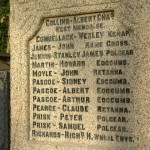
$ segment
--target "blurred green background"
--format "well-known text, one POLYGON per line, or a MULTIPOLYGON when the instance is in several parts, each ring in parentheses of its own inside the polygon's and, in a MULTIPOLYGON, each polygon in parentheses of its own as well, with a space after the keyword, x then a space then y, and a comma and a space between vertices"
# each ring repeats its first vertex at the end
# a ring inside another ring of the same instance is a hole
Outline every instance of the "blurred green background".
POLYGON ((10 8, 9 7, 9 0, 0 0, 0 52, 6 52, 10 51, 8 49, 9 45, 8 47, 9 43, 8 41, 9 35, 8 37, 9 33, 9 12, 10 8))

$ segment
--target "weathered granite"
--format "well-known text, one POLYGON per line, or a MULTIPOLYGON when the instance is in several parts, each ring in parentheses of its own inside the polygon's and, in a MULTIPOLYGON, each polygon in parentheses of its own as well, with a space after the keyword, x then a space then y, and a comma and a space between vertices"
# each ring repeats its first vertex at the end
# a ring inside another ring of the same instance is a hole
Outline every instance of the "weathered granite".
POLYGON ((117 150, 150 150, 150 132, 149 128, 150 124, 150 120, 149 116, 150 112, 150 90, 149 92, 150 84, 149 80, 150 72, 150 54, 149 50, 150 44, 150 2, 146 0, 136 1, 138 0, 106 0, 108 1, 100 0, 60 0, 31 0, 11 0, 10 34, 11 64, 11 114, 11 150, 46 150, 44 149, 75 150, 79 149, 88 150, 108 150, 112 149, 117 150), (29 44, 41 30, 45 18, 54 18, 68 16, 73 16, 80 13, 81 15, 95 13, 104 12, 106 11, 114 11, 117 24, 119 24, 132 33, 131 45, 134 49, 134 55, 131 59, 129 56, 130 67, 126 69, 126 75, 129 79, 132 90, 131 94, 133 101, 132 100, 133 108, 130 110, 133 111, 132 116, 134 122, 130 122, 130 126, 134 129, 128 133, 135 135, 136 141, 132 141, 135 145, 135 147, 130 147, 130 143, 119 143, 112 144, 111 142, 108 144, 102 143, 98 141, 93 144, 91 140, 88 144, 78 142, 62 141, 56 139, 55 141, 51 140, 46 141, 34 139, 31 139, 30 134, 30 106, 33 102, 30 102, 31 85, 30 78, 31 60, 30 56, 31 48, 29 44))
POLYGON ((0 149, 3 150, 8 150, 9 148, 9 121, 10 123, 9 118, 9 99, 10 101, 9 96, 10 94, 9 81, 10 83, 9 78, 9 72, 5 71, 0 71, 0 149))

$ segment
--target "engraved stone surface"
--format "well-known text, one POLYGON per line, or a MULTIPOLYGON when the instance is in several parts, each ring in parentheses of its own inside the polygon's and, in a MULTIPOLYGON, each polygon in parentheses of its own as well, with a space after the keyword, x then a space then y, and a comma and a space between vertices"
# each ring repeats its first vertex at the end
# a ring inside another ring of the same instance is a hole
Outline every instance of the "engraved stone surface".
POLYGON ((108 143, 121 145, 120 143, 124 142, 129 143, 123 147, 132 147, 137 140, 137 137, 134 137, 134 116, 132 86, 132 74, 127 74, 133 67, 132 59, 134 56, 134 50, 132 47, 132 33, 124 28, 117 20, 113 11, 107 11, 109 12, 104 12, 56 18, 46 18, 40 30, 30 43, 30 125, 30 139, 48 141, 63 141, 89 144, 108 145, 108 143), (133 125, 130 125, 131 121, 133 125))
POLYGON ((9 131, 8 126, 8 118, 9 114, 8 116, 9 100, 9 79, 8 72, 4 71, 0 71, 0 149, 3 150, 8 150, 8 145, 9 147, 8 141, 9 143, 8 138, 9 138, 8 135, 9 134, 8 131, 9 131))
POLYGON ((148 150, 150 147, 149 142, 149 89, 149 53, 148 49, 149 45, 149 34, 148 32, 150 19, 148 17, 150 13, 148 7, 150 4, 143 0, 139 2, 135 1, 97 1, 75 1, 71 0, 70 2, 64 0, 60 2, 43 0, 42 2, 34 1, 17 1, 19 2, 12 1, 12 11, 10 32, 11 34, 10 43, 11 47, 12 67, 12 97, 11 104, 12 108, 11 117, 11 137, 11 150, 33 150, 56 149, 75 150, 79 149, 90 150, 108 150, 112 149, 117 150, 139 150, 143 149, 148 150))

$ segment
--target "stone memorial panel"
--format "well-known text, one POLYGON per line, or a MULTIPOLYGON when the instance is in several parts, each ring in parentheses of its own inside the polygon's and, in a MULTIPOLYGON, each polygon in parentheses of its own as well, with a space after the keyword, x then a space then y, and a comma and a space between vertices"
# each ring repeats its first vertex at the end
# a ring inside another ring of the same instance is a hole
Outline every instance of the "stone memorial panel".
POLYGON ((132 73, 128 74, 129 70, 133 69, 132 58, 134 54, 134 49, 132 46, 132 33, 117 21, 114 11, 103 12, 54 18, 45 18, 43 24, 38 34, 30 41, 30 122, 30 139, 48 141, 61 141, 91 144, 96 143, 100 145, 109 143, 113 144, 120 143, 125 143, 125 146, 133 146, 135 141, 138 141, 133 132, 134 124, 134 111, 133 107, 132 82, 132 73))
POLYGON ((149 127, 149 108, 150 104, 149 97, 149 59, 149 32, 150 26, 149 11, 150 3, 145 0, 137 1, 110 0, 112 1, 96 0, 77 0, 49 1, 45 0, 39 1, 19 0, 17 1, 11 0, 10 38, 11 58, 11 99, 11 150, 75 150, 146 150, 150 149, 149 138, 150 140, 149 127))

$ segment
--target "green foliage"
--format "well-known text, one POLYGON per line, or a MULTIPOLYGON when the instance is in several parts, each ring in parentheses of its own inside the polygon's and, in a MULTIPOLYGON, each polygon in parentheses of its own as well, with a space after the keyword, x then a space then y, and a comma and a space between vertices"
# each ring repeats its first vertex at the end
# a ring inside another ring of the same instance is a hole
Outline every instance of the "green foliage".
POLYGON ((9 0, 0 0, 0 52, 5 52, 7 48, 8 35, 9 23, 9 0))

